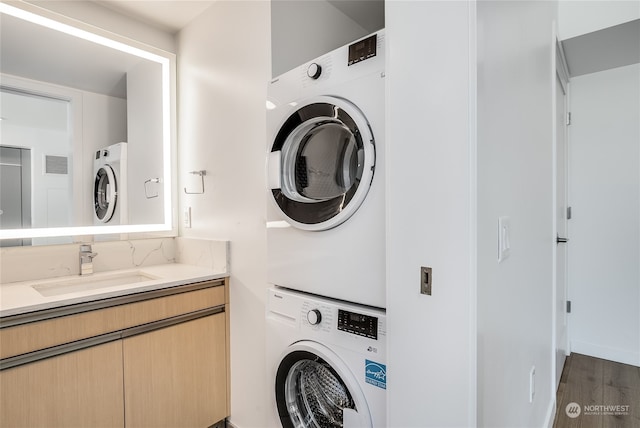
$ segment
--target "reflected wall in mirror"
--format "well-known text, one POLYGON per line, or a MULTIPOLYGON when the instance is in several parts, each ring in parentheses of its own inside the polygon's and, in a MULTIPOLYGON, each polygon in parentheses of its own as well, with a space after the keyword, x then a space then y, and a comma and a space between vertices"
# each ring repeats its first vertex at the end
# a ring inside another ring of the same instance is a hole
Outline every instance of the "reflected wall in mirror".
POLYGON ((0 246, 31 245, 72 242, 74 236, 174 230, 172 210, 172 158, 174 141, 175 55, 139 44, 28 4, 15 6, 0 2, 0 134, 1 139, 0 246))

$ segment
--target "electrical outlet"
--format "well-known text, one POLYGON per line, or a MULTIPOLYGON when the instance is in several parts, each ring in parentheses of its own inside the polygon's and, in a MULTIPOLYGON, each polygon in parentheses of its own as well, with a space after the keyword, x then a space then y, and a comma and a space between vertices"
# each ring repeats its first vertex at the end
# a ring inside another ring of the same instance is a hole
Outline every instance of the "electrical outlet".
POLYGON ((432 294, 432 268, 428 267, 421 267, 421 277, 420 290, 421 294, 430 295, 432 294))
POLYGON ((529 376, 529 381, 530 379, 529 386, 529 403, 533 403, 534 398, 535 394, 535 366, 533 366, 530 371, 529 376))
POLYGON ((186 207, 185 209, 184 207, 183 218, 183 224, 185 228, 191 228, 191 207, 186 207))

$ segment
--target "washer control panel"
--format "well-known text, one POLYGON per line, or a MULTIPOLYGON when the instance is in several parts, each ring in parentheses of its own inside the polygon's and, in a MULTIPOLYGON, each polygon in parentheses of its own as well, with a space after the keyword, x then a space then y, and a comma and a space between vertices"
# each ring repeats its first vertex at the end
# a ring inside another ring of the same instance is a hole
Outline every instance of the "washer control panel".
POLYGON ((377 54, 377 46, 378 42, 377 38, 377 34, 374 34, 369 37, 358 41, 348 46, 348 66, 349 66, 376 56, 377 54))
POLYGON ((373 316, 361 314, 340 309, 338 311, 338 324, 337 326, 338 330, 370 338, 377 340, 378 336, 378 318, 373 316))

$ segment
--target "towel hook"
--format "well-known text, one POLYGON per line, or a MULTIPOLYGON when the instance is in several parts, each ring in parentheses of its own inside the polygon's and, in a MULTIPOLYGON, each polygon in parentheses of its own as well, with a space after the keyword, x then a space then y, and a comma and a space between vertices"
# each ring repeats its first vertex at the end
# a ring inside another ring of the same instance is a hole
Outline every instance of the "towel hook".
POLYGON ((206 171, 204 170, 199 170, 197 171, 190 171, 189 174, 198 175, 201 177, 201 188, 202 190, 198 192, 189 192, 185 186, 184 190, 185 194, 203 194, 205 193, 204 182, 204 176, 206 175, 206 171))
POLYGON ((159 196, 158 192, 155 193, 155 195, 151 195, 149 194, 149 190, 147 185, 150 183, 159 183, 161 179, 157 178, 152 178, 154 179, 149 179, 144 182, 144 186, 145 194, 146 198, 149 199, 155 198, 159 196))

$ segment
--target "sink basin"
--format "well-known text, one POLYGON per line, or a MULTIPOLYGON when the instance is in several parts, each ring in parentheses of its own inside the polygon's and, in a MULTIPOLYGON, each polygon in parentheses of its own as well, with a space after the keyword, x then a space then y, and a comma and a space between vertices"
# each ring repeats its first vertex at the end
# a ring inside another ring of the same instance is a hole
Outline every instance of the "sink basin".
POLYGON ((134 272, 129 272, 109 274, 101 274, 93 276, 87 276, 40 284, 36 284, 31 287, 45 297, 55 296, 77 292, 87 291, 128 284, 132 284, 142 282, 158 279, 158 278, 139 271, 134 272))

